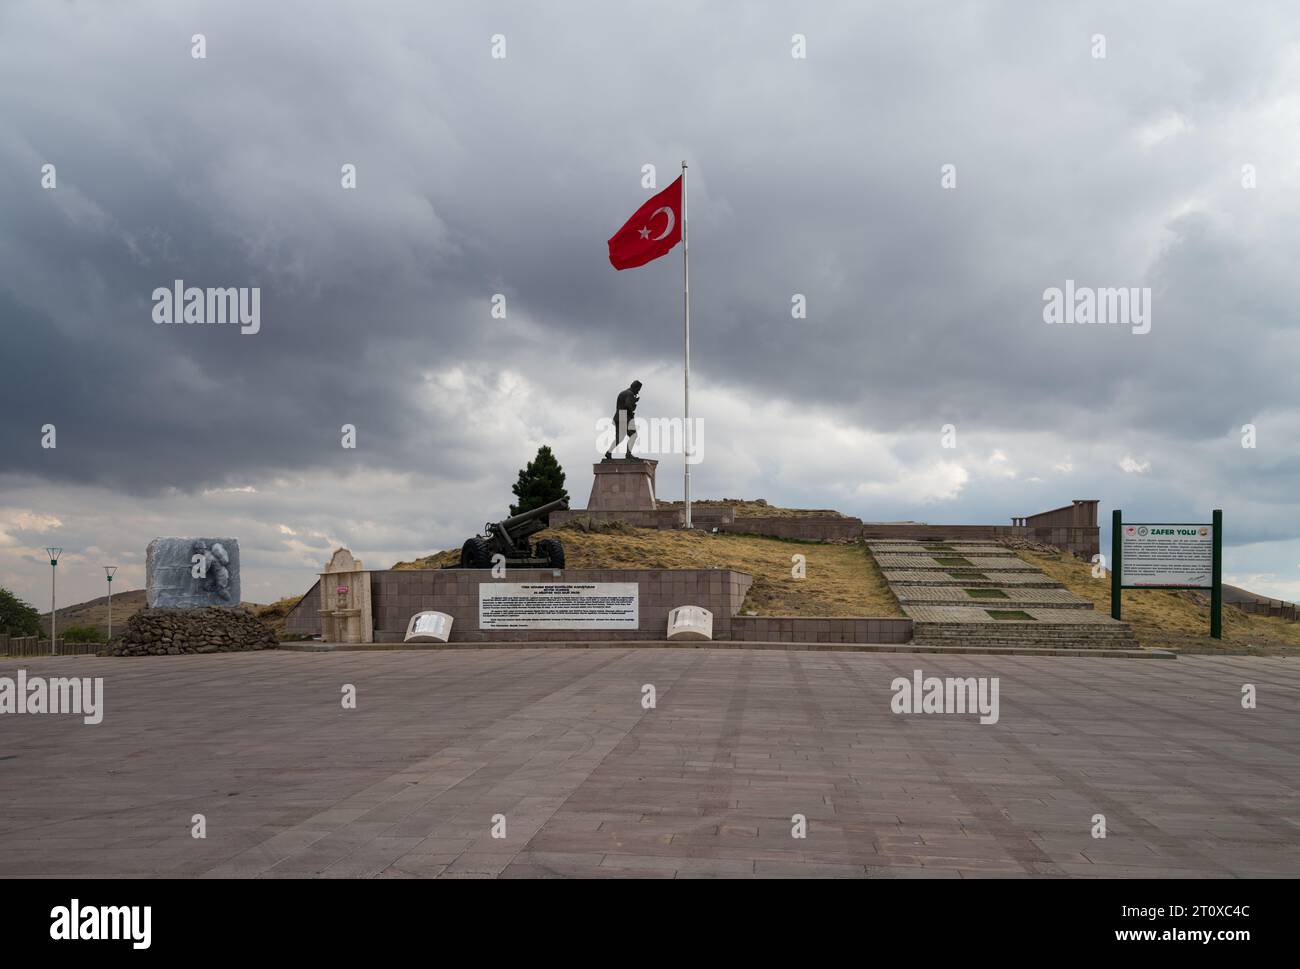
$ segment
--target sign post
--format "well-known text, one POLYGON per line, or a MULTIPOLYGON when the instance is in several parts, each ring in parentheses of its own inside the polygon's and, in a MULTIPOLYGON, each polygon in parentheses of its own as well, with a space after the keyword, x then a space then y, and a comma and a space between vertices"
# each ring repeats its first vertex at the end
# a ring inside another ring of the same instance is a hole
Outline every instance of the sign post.
POLYGON ((1211 592, 1211 638, 1222 639, 1222 510, 1214 510, 1212 514, 1212 527, 1213 531, 1212 552, 1213 585, 1211 592))
POLYGON ((1122 549, 1121 535, 1122 531, 1122 511, 1116 508, 1112 514, 1112 548, 1111 571, 1112 618, 1118 621, 1121 615, 1121 605, 1122 585, 1121 581, 1122 549))
POLYGON ((1218 640, 1222 635, 1222 510, 1214 510, 1211 523, 1139 523, 1123 521, 1122 511, 1115 509, 1112 518, 1112 617, 1119 620, 1122 613, 1122 590, 1126 588, 1209 590, 1210 596, 1210 635, 1218 640))

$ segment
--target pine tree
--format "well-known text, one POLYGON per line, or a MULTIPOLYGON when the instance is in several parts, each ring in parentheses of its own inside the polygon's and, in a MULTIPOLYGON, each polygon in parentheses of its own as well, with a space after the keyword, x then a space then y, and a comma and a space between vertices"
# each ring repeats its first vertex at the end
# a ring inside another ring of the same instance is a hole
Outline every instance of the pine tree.
POLYGON ((510 506, 511 517, 559 499, 568 500, 569 496, 564 487, 565 475, 549 446, 544 445, 539 448, 536 458, 519 471, 518 479, 511 489, 519 502, 510 506))

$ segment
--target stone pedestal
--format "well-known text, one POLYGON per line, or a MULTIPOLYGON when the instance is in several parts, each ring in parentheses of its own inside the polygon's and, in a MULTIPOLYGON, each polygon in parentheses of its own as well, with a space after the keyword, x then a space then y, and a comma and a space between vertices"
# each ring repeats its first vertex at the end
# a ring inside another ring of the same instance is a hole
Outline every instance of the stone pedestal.
POLYGON ((591 494, 586 507, 586 511, 652 511, 656 509, 655 494, 655 473, 658 461, 638 458, 605 460, 593 465, 594 480, 591 494))
POLYGON ((362 569, 362 561, 354 559, 348 550, 338 548, 320 576, 320 615, 322 641, 351 644, 372 643, 374 626, 371 599, 371 573, 362 569))

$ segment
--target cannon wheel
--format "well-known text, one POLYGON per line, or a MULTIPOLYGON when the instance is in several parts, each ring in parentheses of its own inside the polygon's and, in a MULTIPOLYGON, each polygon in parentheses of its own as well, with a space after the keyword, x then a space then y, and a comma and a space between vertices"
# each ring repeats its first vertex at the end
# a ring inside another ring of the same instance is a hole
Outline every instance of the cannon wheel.
POLYGON ((547 560, 550 567, 561 569, 565 568, 565 555, 563 547, 560 541, 556 539, 543 539, 536 545, 536 556, 547 560))
POLYGON ((490 544, 486 539, 479 537, 474 537, 467 540, 462 547, 460 562, 461 568, 487 569, 492 567, 492 553, 490 544))

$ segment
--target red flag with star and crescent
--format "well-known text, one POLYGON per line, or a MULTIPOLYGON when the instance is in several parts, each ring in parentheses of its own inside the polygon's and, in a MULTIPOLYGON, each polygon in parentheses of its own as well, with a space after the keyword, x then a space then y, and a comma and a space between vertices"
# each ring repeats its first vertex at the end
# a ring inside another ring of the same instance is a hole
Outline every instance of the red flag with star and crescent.
POLYGON ((612 266, 617 270, 639 267, 666 254, 681 240, 682 177, 644 203, 622 227, 608 240, 609 258, 612 266))

